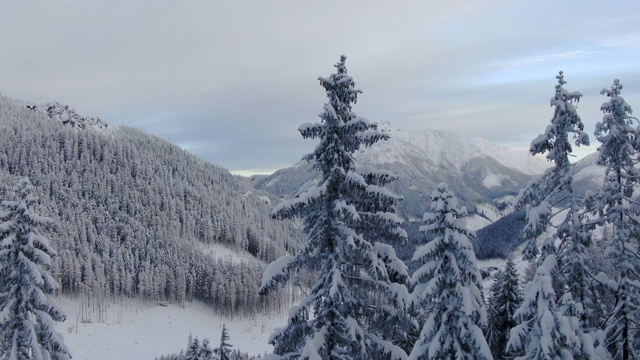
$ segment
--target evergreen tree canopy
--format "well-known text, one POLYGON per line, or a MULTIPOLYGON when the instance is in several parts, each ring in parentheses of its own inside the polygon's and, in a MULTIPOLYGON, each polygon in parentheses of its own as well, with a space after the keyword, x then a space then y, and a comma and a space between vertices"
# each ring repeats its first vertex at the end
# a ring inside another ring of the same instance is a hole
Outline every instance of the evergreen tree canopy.
POLYGON ((16 187, 17 201, 3 201, 0 216, 0 278, 0 358, 13 360, 24 359, 69 359, 70 355, 61 335, 56 332, 54 322, 64 321, 65 317, 52 297, 58 289, 58 285, 50 274, 51 258, 57 255, 46 236, 41 232, 41 228, 52 223, 52 219, 35 214, 34 208, 38 198, 32 194, 33 187, 27 178, 22 178, 16 187))
POLYGON ((578 92, 569 93, 563 87, 566 83, 562 70, 556 77, 558 81, 550 105, 554 107, 554 115, 545 132, 532 141, 530 151, 532 155, 547 153, 547 159, 555 163, 554 167, 546 171, 542 178, 533 181, 519 196, 518 207, 526 206, 528 220, 524 230, 529 239, 523 258, 533 262, 539 253, 535 239, 549 228, 551 219, 558 214, 564 214, 555 234, 544 241, 535 276, 525 290, 525 300, 517 311, 519 324, 512 332, 509 342, 514 350, 523 350, 527 358, 560 358, 565 355, 592 359, 597 358, 593 348, 597 340, 586 332, 595 333, 593 312, 584 310, 586 306, 593 308, 595 300, 591 287, 592 281, 586 262, 588 257, 587 248, 591 243, 590 235, 583 221, 585 211, 573 192, 573 181, 569 160, 572 147, 569 138, 572 133, 576 146, 589 145, 589 137, 583 132, 584 126, 573 104, 583 95, 578 92), (562 206, 567 210, 553 213, 552 208, 562 206), (548 290, 547 283, 553 288, 548 290))
POLYGON ((506 359, 506 347, 509 337, 509 333, 510 329, 516 326, 517 322, 514 315, 523 300, 518 278, 518 274, 513 260, 509 257, 504 269, 497 274, 492 285, 487 309, 488 317, 488 322, 486 339, 495 360, 499 360, 506 359))
POLYGON ((579 326, 579 320, 577 316, 573 316, 564 308, 571 300, 570 293, 564 300, 562 305, 558 307, 555 300, 556 294, 552 285, 552 274, 557 264, 555 254, 549 254, 538 268, 532 281, 527 284, 523 303, 514 314, 518 321, 518 325, 511 329, 506 351, 521 355, 515 358, 519 360, 582 359, 598 359, 593 348, 593 341, 587 334, 583 334, 579 326))
POLYGON ((217 353, 219 356, 220 360, 231 360, 232 345, 228 343, 230 337, 228 333, 228 331, 225 324, 223 324, 219 348, 217 349, 217 353))
POLYGON ((640 237, 640 224, 638 220, 637 203, 632 197, 640 175, 637 168, 638 154, 640 147, 640 130, 632 125, 638 120, 631 116, 633 110, 620 95, 623 85, 616 79, 610 89, 603 89, 601 93, 610 98, 600 107, 604 115, 602 121, 596 124, 595 136, 600 142, 598 164, 606 167, 604 185, 598 192, 588 197, 588 206, 599 216, 591 223, 602 225, 609 223, 612 227, 612 238, 608 252, 616 261, 615 285, 612 289, 615 297, 615 303, 608 316, 605 330, 609 350, 614 359, 636 359, 640 356, 637 352, 633 343, 639 336, 636 316, 640 302, 640 288, 639 277, 640 261, 637 254, 638 241, 640 237))
POLYGON ((481 329, 486 323, 486 312, 482 296, 481 278, 477 268, 475 254, 469 238, 472 234, 466 227, 467 208, 458 206, 457 199, 443 182, 432 194, 430 212, 425 213, 424 218, 426 224, 419 230, 434 236, 433 240, 419 247, 413 257, 413 261, 420 261, 423 265, 412 274, 412 282, 415 286, 413 305, 427 309, 427 319, 422 328, 420 338, 414 346, 409 359, 493 359, 481 329))
POLYGON ((544 133, 537 136, 532 142, 529 150, 532 155, 547 153, 547 159, 554 162, 555 166, 547 170, 541 178, 532 180, 526 188, 522 190, 517 199, 517 208, 526 208, 527 223, 524 230, 526 237, 530 240, 525 250, 525 259, 532 261, 537 257, 538 251, 535 245, 535 239, 547 229, 552 215, 552 207, 567 200, 573 202, 572 193, 569 157, 573 149, 569 138, 573 137, 575 146, 589 146, 589 136, 583 131, 584 125, 577 113, 574 103, 579 101, 582 96, 581 92, 569 92, 562 87, 567 83, 561 70, 557 76, 558 83, 555 87, 555 93, 549 102, 554 109, 554 114, 544 133))
MULTIPOLYGON (((328 99, 320 116, 322 122, 302 124, 299 129, 304 138, 320 139, 320 143, 309 157, 315 160, 315 166, 322 174, 321 182, 312 186, 292 200, 279 204, 272 212, 276 218, 302 218, 308 239, 295 256, 285 256, 269 265, 264 274, 261 291, 265 293, 276 289, 300 269, 305 269, 316 278, 308 296, 291 309, 288 325, 273 334, 270 341, 275 345, 275 353, 287 358, 318 359, 369 359, 380 358, 403 359, 407 354, 384 335, 385 329, 370 325, 384 319, 393 319, 404 306, 403 300, 407 290, 403 286, 391 283, 391 279, 402 281, 407 279, 406 267, 397 257, 391 244, 406 241, 406 232, 400 228, 400 219, 394 213, 394 206, 400 198, 383 187, 396 177, 391 173, 370 168, 358 168, 353 156, 354 152, 389 137, 374 124, 354 113, 352 107, 361 91, 355 88, 355 82, 347 74, 346 57, 342 56, 336 66, 337 72, 327 77, 319 77, 321 86, 325 89, 328 99)), ((389 320, 387 326, 394 327, 389 320)))

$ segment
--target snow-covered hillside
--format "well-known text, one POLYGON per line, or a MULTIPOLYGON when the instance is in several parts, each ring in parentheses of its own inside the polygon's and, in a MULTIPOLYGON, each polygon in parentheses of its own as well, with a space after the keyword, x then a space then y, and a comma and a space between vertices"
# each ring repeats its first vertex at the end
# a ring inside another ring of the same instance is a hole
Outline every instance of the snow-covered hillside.
POLYGON ((39 213, 51 217, 55 224, 48 235, 58 254, 52 265, 52 273, 60 285, 62 294, 107 296, 113 295, 179 304, 196 298, 218 308, 228 306, 231 313, 254 313, 263 311, 266 299, 258 296, 257 290, 265 264, 296 248, 301 238, 300 230, 291 222, 273 220, 270 215, 272 196, 254 189, 246 179, 231 174, 228 170, 208 163, 161 139, 127 127, 100 126, 100 120, 79 115, 68 106, 57 104, 34 106, 0 96, 0 176, 0 194, 15 184, 18 178, 29 177, 40 200, 39 213), (229 250, 244 255, 230 257, 229 250))

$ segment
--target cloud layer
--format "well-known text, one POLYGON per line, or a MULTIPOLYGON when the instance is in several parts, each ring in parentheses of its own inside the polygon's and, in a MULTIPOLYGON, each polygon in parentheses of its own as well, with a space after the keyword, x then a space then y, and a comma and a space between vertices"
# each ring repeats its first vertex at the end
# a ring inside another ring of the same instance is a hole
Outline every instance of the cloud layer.
POLYGON ((640 56, 640 32, 634 14, 640 13, 640 3, 633 1, 620 2, 488 1, 424 2, 402 1, 114 1, 5 1, 0 6, 0 39, 4 49, 0 57, 1 93, 33 102, 61 101, 69 104, 82 114, 99 116, 108 122, 136 127, 174 142, 207 160, 235 171, 266 172, 291 164, 313 149, 314 142, 302 140, 296 129, 301 122, 314 121, 326 99, 316 77, 329 75, 340 54, 347 54, 349 71, 363 92, 354 111, 371 120, 387 120, 394 127, 415 131, 444 128, 469 137, 482 137, 502 145, 526 147, 534 136, 543 130, 552 115, 547 101, 553 94, 557 70, 565 70, 568 90, 580 90, 585 96, 578 110, 590 132, 601 117, 598 106, 605 100, 598 92, 618 77, 626 87, 623 94, 631 105, 640 106, 640 78, 636 61, 640 56))

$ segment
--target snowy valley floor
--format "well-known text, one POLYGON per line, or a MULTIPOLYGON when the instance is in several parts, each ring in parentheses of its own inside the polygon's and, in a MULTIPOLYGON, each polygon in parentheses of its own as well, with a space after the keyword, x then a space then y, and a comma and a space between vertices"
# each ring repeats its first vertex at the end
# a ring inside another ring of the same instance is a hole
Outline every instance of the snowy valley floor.
POLYGON ((64 335, 65 342, 69 348, 74 360, 104 360, 123 359, 152 360, 161 355, 177 352, 186 348, 189 334, 199 339, 208 338, 214 348, 219 341, 222 325, 226 323, 231 338, 230 342, 234 347, 253 355, 263 354, 272 350, 272 346, 267 344, 267 339, 275 327, 283 326, 286 322, 285 315, 259 316, 253 319, 234 318, 233 321, 214 314, 212 310, 199 302, 186 303, 184 309, 176 305, 145 307, 132 301, 122 305, 110 303, 108 311, 102 313, 106 319, 98 323, 96 312, 90 314, 92 320, 83 322, 80 313, 80 300, 62 297, 57 299, 67 316, 67 320, 57 325, 57 330, 64 335))
MULTIPOLYGON (((145 306, 133 300, 110 302, 107 311, 92 311, 93 307, 85 305, 81 308, 82 300, 62 297, 56 299, 67 315, 67 320, 56 327, 62 333, 74 360, 104 360, 121 359, 152 360, 160 356, 186 349, 189 334, 200 339, 208 338, 214 348, 219 341, 222 327, 226 323, 231 338, 230 343, 235 347, 254 356, 272 351, 272 347, 266 341, 275 328, 286 325, 286 313, 248 318, 235 317, 233 321, 223 316, 215 315, 211 308, 200 302, 187 302, 184 308, 176 305, 160 306, 145 306), (102 321, 98 321, 101 313, 102 321)), ((479 268, 493 266, 502 269, 506 260, 498 259, 479 261, 479 268)), ((485 292, 490 285, 490 281, 484 281, 485 292)), ((520 262, 521 272, 526 264, 520 262)))

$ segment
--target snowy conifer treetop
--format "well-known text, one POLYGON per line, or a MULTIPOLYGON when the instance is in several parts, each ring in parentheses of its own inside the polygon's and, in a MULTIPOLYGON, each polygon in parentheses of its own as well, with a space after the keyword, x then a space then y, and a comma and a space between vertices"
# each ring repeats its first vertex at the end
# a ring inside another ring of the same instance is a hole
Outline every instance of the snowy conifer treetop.
POLYGON ((441 183, 432 193, 430 210, 423 217, 425 224, 419 229, 434 238, 418 248, 413 255, 413 261, 419 261, 421 265, 413 274, 411 279, 414 286, 412 302, 414 308, 425 309, 426 321, 422 326, 420 337, 413 347, 409 359, 493 359, 482 330, 487 321, 482 292, 481 280, 473 248, 469 239, 474 234, 466 229, 467 208, 458 206, 458 200, 445 183, 441 183))
POLYGON ((306 187, 294 199, 280 203, 272 210, 276 218, 302 217, 308 238, 297 255, 283 257, 270 265, 264 275, 261 292, 275 291, 278 285, 287 281, 302 269, 312 274, 314 283, 310 289, 310 294, 290 310, 288 325, 272 334, 271 340, 275 346, 275 353, 285 358, 320 359, 372 359, 380 356, 391 359, 406 359, 406 351, 394 344, 404 338, 399 325, 403 319, 395 305, 403 302, 406 290, 391 281, 403 283, 408 279, 407 268, 396 256, 392 245, 406 242, 406 232, 400 228, 399 218, 393 214, 394 205, 401 199, 384 187, 396 178, 390 172, 382 172, 372 167, 358 167, 353 154, 360 149, 386 139, 390 136, 370 122, 354 113, 352 107, 361 91, 355 88, 355 82, 347 73, 344 55, 336 65, 337 72, 319 79, 328 99, 320 116, 321 122, 303 124, 298 128, 304 138, 319 139, 319 143, 309 158, 314 159, 314 166, 322 176, 319 182, 306 187))
POLYGON ((58 292, 58 285, 50 273, 52 264, 51 258, 58 255, 40 229, 52 223, 52 219, 38 215, 33 211, 38 198, 33 193, 33 187, 28 178, 22 178, 15 189, 17 200, 3 200, 0 215, 0 278, 0 358, 12 360, 27 359, 48 359, 59 360, 70 359, 70 354, 60 334, 56 332, 55 323, 66 320, 53 297, 58 292))

